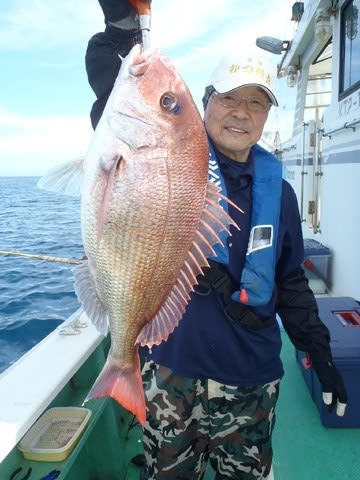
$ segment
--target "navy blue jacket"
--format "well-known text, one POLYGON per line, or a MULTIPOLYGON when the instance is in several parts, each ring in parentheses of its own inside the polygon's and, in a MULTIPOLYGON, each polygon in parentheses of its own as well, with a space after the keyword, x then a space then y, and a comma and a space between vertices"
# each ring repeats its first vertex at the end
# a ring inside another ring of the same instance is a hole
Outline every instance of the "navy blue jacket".
MULTIPOLYGON (((179 325, 166 341, 157 347, 152 348, 149 358, 172 369, 176 374, 188 377, 211 378, 222 383, 244 386, 251 386, 266 383, 282 376, 283 370, 280 358, 281 341, 278 324, 261 330, 250 331, 225 316, 222 303, 217 293, 213 291, 207 297, 193 293, 191 300, 179 325)), ((226 157, 215 150, 221 172, 225 181, 228 197, 243 209, 244 215, 230 206, 229 212, 240 227, 240 231, 232 228, 232 236, 228 238, 229 262, 227 269, 233 279, 239 281, 244 263, 249 237, 252 200, 252 188, 253 158, 245 163, 240 163, 226 157)), ((292 187, 283 180, 279 230, 278 235, 276 277, 281 279, 300 269, 303 258, 303 241, 296 197, 292 187)), ((275 317, 276 288, 268 305, 251 309, 261 318, 275 317)))

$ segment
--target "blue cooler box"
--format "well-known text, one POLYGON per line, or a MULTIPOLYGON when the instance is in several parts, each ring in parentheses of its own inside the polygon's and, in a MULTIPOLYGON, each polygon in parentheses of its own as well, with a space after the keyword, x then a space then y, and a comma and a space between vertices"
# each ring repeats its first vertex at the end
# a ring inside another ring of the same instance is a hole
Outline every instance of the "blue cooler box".
POLYGON ((330 249, 314 239, 304 239, 304 260, 303 264, 304 272, 309 281, 310 286, 315 295, 325 294, 328 290, 329 280, 329 267, 331 259, 331 253, 330 249))
POLYGON ((304 352, 296 351, 296 357, 310 393, 319 411, 321 420, 325 427, 356 428, 360 427, 360 305, 351 297, 327 297, 317 299, 319 310, 319 316, 328 328, 331 336, 331 347, 334 361, 343 378, 348 394, 348 403, 344 417, 338 417, 335 412, 329 413, 326 406, 322 400, 322 392, 320 383, 313 369, 305 369, 302 361, 305 356, 304 352))
POLYGON ((314 272, 319 275, 320 278, 327 282, 329 275, 329 264, 331 257, 331 253, 330 249, 322 244, 316 240, 312 239, 304 239, 304 260, 305 274, 309 270, 314 272))

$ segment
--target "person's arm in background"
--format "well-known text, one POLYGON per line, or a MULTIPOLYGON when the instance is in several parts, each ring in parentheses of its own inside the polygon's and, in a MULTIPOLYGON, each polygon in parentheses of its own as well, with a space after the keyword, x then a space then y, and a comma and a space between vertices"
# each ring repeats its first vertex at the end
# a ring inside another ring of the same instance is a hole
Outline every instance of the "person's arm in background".
POLYGON ((291 341, 297 349, 308 353, 313 367, 322 386, 323 400, 331 409, 336 405, 336 413, 341 416, 344 414, 347 401, 347 393, 341 376, 334 364, 330 346, 330 334, 328 329, 319 317, 317 303, 303 270, 300 266, 303 259, 303 242, 300 218, 295 193, 290 189, 285 215, 289 216, 285 223, 293 225, 284 242, 285 247, 278 263, 278 270, 282 273, 278 277, 276 282, 278 291, 276 309, 282 321, 284 327, 291 341))
POLYGON ((89 41, 85 57, 86 70, 89 83, 95 94, 97 99, 92 107, 90 115, 93 128, 95 129, 97 124, 100 119, 108 98, 111 92, 121 64, 121 57, 125 57, 129 52, 132 46, 141 42, 141 33, 138 18, 138 16, 130 5, 127 0, 98 0, 103 12, 106 26, 105 31, 95 34, 89 41))

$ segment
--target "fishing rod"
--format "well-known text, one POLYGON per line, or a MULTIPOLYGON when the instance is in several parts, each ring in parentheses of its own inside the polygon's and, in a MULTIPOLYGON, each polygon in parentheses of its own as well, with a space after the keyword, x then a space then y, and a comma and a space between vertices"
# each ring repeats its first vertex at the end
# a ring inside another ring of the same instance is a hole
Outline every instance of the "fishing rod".
POLYGON ((3 255, 19 256, 24 257, 30 259, 34 259, 52 262, 56 262, 60 263, 71 264, 77 265, 81 263, 81 260, 75 259, 50 256, 39 254, 31 254, 24 252, 12 251, 0 250, 0 254, 3 255))

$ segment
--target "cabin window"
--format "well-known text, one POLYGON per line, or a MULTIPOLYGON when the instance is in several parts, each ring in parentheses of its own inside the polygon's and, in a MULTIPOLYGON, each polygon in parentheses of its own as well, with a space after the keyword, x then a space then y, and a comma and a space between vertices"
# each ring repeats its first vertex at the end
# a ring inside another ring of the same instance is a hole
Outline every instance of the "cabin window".
POLYGON ((315 119, 319 119, 322 117, 324 109, 330 104, 331 100, 332 63, 332 54, 333 46, 332 39, 331 37, 325 46, 310 66, 309 70, 306 93, 304 120, 306 122, 315 119))
POLYGON ((357 88, 360 87, 360 29, 359 20, 360 0, 350 0, 344 4, 342 11, 341 30, 341 49, 340 80, 340 98, 352 92, 357 88))

